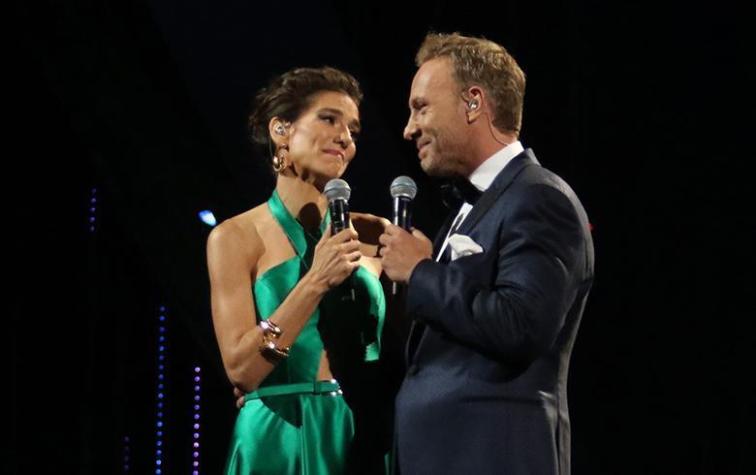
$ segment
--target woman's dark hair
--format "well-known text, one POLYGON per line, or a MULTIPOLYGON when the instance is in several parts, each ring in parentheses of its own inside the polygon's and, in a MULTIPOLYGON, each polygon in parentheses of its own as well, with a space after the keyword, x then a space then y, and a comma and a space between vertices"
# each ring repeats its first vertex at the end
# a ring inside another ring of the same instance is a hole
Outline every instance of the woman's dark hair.
POLYGON ((262 154, 266 155, 273 150, 268 128, 270 120, 274 117, 278 117, 289 123, 296 121, 299 117, 311 104, 314 96, 318 93, 325 91, 341 92, 351 97, 359 108, 363 96, 358 81, 350 74, 328 66, 317 68, 297 68, 284 73, 272 79, 269 84, 257 93, 252 104, 252 111, 248 119, 248 126, 252 142, 258 145, 262 154))

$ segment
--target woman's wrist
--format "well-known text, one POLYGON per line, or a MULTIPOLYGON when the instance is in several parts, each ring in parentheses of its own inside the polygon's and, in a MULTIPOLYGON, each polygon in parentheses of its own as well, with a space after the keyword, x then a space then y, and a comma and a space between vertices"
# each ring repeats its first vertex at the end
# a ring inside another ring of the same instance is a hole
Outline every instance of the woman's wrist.
POLYGON ((309 270, 303 277, 300 282, 304 290, 319 298, 326 294, 330 290, 326 279, 320 277, 315 273, 309 270))

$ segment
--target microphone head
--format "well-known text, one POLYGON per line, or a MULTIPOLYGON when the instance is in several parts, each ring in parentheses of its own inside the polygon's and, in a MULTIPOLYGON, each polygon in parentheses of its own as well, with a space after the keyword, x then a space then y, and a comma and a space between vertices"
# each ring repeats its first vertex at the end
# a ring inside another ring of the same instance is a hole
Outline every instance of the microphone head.
POLYGON ((403 197, 409 198, 410 200, 414 199, 417 193, 417 186, 413 179, 407 176, 399 176, 393 180, 390 186, 390 193, 392 198, 403 197))
POLYGON ((351 194, 351 188, 345 180, 339 179, 332 179, 327 182, 324 189, 324 193, 330 203, 336 200, 341 200, 348 201, 351 194))

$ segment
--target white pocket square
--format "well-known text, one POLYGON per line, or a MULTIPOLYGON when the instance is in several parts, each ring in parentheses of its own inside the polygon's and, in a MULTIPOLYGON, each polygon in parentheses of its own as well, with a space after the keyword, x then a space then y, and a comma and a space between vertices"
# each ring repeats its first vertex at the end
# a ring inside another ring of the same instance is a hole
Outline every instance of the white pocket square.
POLYGON ((447 241, 451 249, 451 261, 453 261, 460 257, 463 257, 483 252, 483 248, 468 236, 460 234, 452 234, 447 241))

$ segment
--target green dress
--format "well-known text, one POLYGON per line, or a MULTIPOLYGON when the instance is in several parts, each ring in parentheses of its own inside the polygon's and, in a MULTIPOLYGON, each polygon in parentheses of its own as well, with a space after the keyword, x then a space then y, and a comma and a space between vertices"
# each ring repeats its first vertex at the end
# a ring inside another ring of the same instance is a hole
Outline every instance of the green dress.
MULTIPOLYGON (((380 336, 385 315, 385 297, 379 280, 361 266, 349 280, 349 285, 330 291, 312 315, 291 348, 289 357, 278 364, 256 391, 247 394, 237 417, 226 466, 226 474, 329 475, 344 473, 350 445, 355 431, 354 418, 337 381, 315 381, 325 340, 333 373, 338 378, 340 374, 333 367, 350 367, 349 360, 360 364, 377 360, 380 352, 380 336)), ((297 255, 269 269, 255 281, 253 291, 258 319, 268 318, 284 300, 311 265, 315 245, 320 236, 309 236, 283 204, 275 191, 267 204, 288 238, 297 255)), ((320 227, 321 236, 329 222, 327 213, 320 227)))

